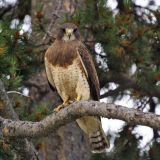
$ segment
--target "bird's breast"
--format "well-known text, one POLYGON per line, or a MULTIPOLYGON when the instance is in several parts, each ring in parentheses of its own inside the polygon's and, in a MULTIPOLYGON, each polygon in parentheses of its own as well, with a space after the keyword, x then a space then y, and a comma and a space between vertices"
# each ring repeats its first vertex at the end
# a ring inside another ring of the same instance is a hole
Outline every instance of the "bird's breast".
POLYGON ((54 66, 65 67, 65 69, 69 65, 73 64, 73 62, 77 57, 78 56, 77 53, 77 47, 79 43, 80 42, 74 41, 69 43, 61 41, 56 41, 47 51, 45 57, 46 55, 46 57, 49 62, 50 63, 54 66))
POLYGON ((80 66, 79 63, 80 63, 78 58, 76 58, 71 65, 69 65, 66 67, 54 66, 52 70, 52 72, 54 83, 56 87, 58 92, 62 98, 62 99, 66 99, 67 95, 69 98, 70 99, 75 99, 77 95, 76 88, 77 88, 77 84, 83 79, 85 83, 88 83, 84 72, 82 71, 80 66))

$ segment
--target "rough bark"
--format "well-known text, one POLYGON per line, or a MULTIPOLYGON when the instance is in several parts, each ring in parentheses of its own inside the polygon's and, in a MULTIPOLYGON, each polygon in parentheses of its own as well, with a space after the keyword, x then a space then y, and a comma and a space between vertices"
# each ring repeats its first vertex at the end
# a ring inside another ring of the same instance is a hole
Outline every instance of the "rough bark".
POLYGON ((47 135, 52 132, 56 129, 83 116, 91 115, 92 116, 102 116, 107 118, 111 118, 118 119, 126 121, 129 125, 145 125, 151 127, 155 129, 160 129, 160 116, 152 113, 145 113, 136 109, 132 109, 118 105, 113 104, 109 104, 95 101, 83 101, 79 102, 76 102, 67 107, 61 111, 57 113, 53 113, 42 120, 38 122, 18 121, 9 120, 9 119, 0 118, 0 126, 3 132, 4 136, 11 137, 35 137, 47 135))
MULTIPOLYGON (((9 141, 11 145, 11 146, 16 153, 17 155, 17 160, 20 159, 29 160, 27 159, 33 160, 37 160, 37 154, 35 149, 32 143, 30 142, 25 138, 26 139, 22 139, 16 138, 17 139, 11 138, 10 137, 9 141)), ((2 82, 0 80, 0 116, 2 116, 6 118, 9 118, 14 120, 18 120, 18 117, 16 113, 15 113, 11 103, 6 92, 2 82)), ((2 132, 0 129, 0 133, 2 132)))

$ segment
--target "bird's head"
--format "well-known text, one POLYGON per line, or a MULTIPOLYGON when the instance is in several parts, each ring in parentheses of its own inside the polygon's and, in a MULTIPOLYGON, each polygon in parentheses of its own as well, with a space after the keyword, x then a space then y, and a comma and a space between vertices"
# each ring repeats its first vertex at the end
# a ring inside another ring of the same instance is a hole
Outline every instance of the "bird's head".
POLYGON ((78 30, 78 28, 75 24, 71 23, 67 23, 63 24, 63 25, 59 27, 57 37, 57 39, 62 40, 66 42, 72 41, 78 39, 79 41, 80 37, 80 34, 78 30))

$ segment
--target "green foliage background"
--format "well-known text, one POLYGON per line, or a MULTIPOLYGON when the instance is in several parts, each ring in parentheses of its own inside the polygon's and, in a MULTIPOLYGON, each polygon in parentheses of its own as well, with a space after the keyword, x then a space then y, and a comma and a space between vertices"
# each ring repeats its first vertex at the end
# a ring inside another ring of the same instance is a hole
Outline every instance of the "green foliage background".
MULTIPOLYGON (((135 74, 131 76, 140 86, 140 89, 127 88, 130 92, 132 97, 135 97, 142 103, 144 97, 146 96, 150 98, 157 97, 158 101, 156 105, 159 103, 159 97, 153 94, 152 96, 146 91, 150 90, 151 91, 155 89, 160 91, 160 86, 158 83, 160 80, 160 25, 159 23, 160 13, 159 9, 151 12, 157 17, 157 22, 153 23, 148 22, 141 16, 136 15, 135 10, 135 4, 131 1, 123 1, 122 6, 118 13, 114 17, 112 12, 106 5, 106 0, 101 0, 97 1, 93 0, 86 0, 81 8, 77 9, 75 13, 71 16, 64 16, 63 22, 73 22, 78 25, 83 36, 86 44, 91 51, 96 62, 96 57, 99 55, 107 65, 107 68, 101 67, 102 63, 96 63, 96 66, 100 79, 106 80, 100 77, 107 77, 108 72, 119 75, 121 73, 129 74, 129 70, 134 63, 137 67, 135 74), (103 54, 98 54, 95 51, 93 46, 98 43, 102 46, 103 54), (90 34, 94 37, 91 45, 88 46, 87 39, 90 34), (87 32, 89 35, 85 36, 87 32)), ((23 87, 24 82, 29 78, 31 74, 40 70, 43 68, 43 53, 39 52, 36 42, 33 42, 31 37, 27 33, 21 34, 20 33, 22 21, 15 29, 10 29, 10 20, 2 17, 0 21, 0 78, 5 84, 6 90, 14 90, 21 91, 23 87)), ((104 155, 95 155, 91 158, 94 160, 129 160, 133 160, 137 159, 142 160, 160 160, 159 144, 156 140, 160 137, 155 137, 152 141, 153 144, 150 148, 150 150, 142 155, 140 155, 140 150, 137 148, 138 144, 138 140, 128 131, 128 127, 127 125, 121 133, 120 131, 120 137, 116 139, 115 148, 108 156, 104 155), (126 144, 122 144, 126 141, 126 144)), ((31 115, 26 114, 24 107, 18 110, 21 118, 23 119, 40 120, 45 115, 50 113, 46 104, 41 104, 41 107, 34 108, 31 115)), ((113 95, 115 101, 119 95, 123 96, 125 93, 126 87, 125 89, 113 95)), ((6 156, 1 148, 0 150, 0 155, 6 156)), ((107 82, 104 84, 101 83, 101 87, 106 86, 107 82)), ((152 18, 150 15, 147 15, 151 21, 152 18)), ((155 109, 150 106, 151 110, 155 111, 155 109)), ((23 98, 22 103, 26 102, 23 98)), ((37 30, 37 32, 42 32, 41 30, 37 30)))

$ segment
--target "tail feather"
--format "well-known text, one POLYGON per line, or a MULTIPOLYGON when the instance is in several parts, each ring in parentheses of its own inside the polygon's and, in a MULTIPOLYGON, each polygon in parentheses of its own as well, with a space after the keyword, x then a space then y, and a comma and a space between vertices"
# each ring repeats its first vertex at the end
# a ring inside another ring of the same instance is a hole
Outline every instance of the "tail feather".
POLYGON ((106 148, 109 148, 109 143, 105 134, 102 128, 100 128, 100 130, 96 132, 92 133, 92 135, 90 135, 89 139, 92 151, 92 153, 102 153, 106 151, 106 148))
POLYGON ((108 141, 106 136, 102 128, 101 122, 99 117, 91 116, 86 116, 76 120, 81 129, 88 135, 91 148, 92 152, 95 153, 102 153, 106 151, 106 148, 109 148, 109 141, 108 141))

